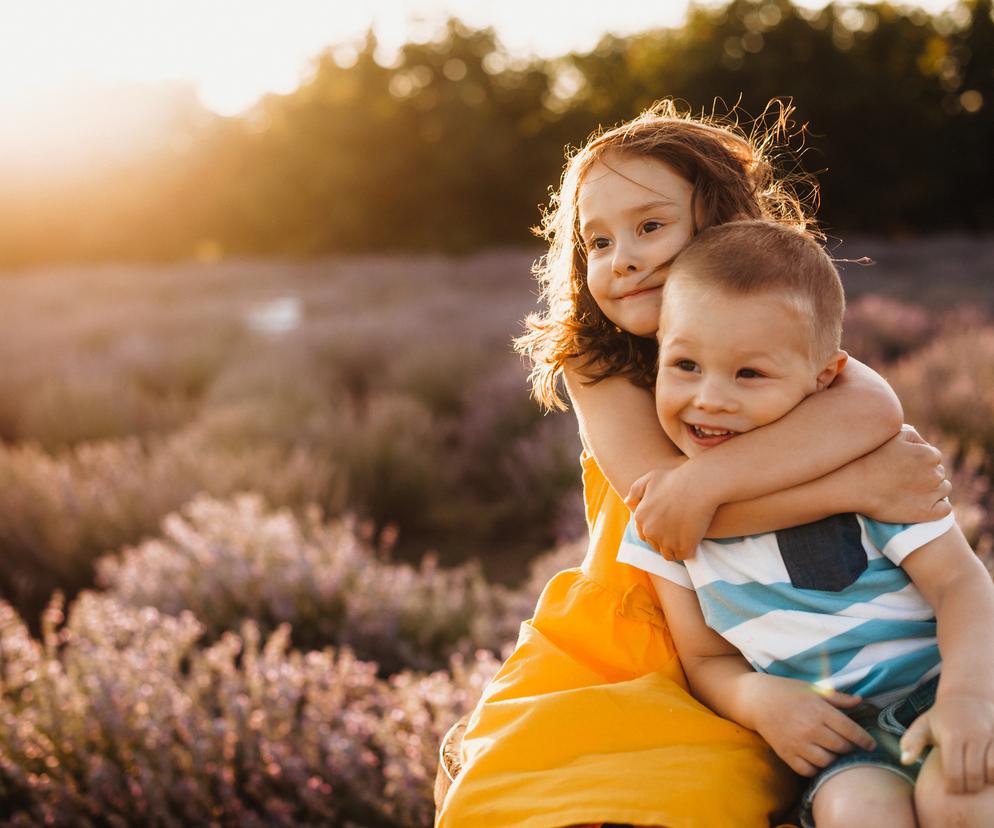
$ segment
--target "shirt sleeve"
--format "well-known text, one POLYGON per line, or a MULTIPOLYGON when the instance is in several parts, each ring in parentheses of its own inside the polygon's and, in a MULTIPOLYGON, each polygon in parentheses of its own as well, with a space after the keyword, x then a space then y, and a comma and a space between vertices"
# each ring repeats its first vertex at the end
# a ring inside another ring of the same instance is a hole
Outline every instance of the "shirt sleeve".
POLYGON ((619 548, 617 560, 621 562, 666 579, 686 588, 693 589, 693 584, 683 563, 679 561, 669 561, 638 537, 633 517, 629 522, 619 548))
POLYGON ((949 531, 956 524, 953 512, 937 521, 913 524, 899 524, 883 523, 861 515, 860 517, 869 540, 882 554, 898 566, 910 553, 949 531))

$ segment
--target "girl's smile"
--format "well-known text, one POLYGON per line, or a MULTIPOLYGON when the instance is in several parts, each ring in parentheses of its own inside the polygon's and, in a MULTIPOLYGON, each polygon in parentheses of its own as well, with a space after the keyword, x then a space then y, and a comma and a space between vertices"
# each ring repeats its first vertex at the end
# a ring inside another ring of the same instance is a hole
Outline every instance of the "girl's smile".
POLYGON ((648 287, 636 289, 624 294, 618 298, 623 299, 628 299, 647 296, 654 292, 658 295, 661 290, 662 285, 654 285, 648 287))
POLYGON ((580 186, 578 199, 581 236, 587 259, 587 284, 593 299, 608 318, 625 331, 639 336, 652 337, 658 328, 661 287, 665 281, 670 263, 691 238, 693 231, 691 217, 692 185, 665 163, 648 157, 628 155, 612 150, 591 166, 580 186))

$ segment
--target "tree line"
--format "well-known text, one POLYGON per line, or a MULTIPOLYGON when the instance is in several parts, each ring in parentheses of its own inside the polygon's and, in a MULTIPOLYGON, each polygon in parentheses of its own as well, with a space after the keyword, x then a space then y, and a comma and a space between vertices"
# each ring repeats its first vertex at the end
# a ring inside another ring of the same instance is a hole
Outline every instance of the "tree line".
POLYGON ((459 253, 491 245, 524 244, 562 170, 564 146, 581 144, 590 131, 628 118, 661 97, 677 97, 695 112, 736 110, 745 127, 772 97, 790 98, 796 107, 794 152, 781 156, 784 171, 802 169, 817 174, 821 188, 821 219, 830 232, 869 232, 899 235, 940 231, 994 231, 994 13, 991 0, 969 0, 936 15, 883 3, 799 9, 786 0, 734 0, 721 7, 690 6, 684 26, 623 37, 607 36, 592 51, 548 59, 514 59, 490 29, 473 30, 452 19, 432 42, 406 44, 392 65, 380 65, 372 33, 347 59, 331 49, 315 60, 311 76, 290 94, 268 96, 244 116, 225 118, 187 107, 173 127, 182 140, 164 142, 155 150, 81 175, 44 182, 11 179, 0 191, 0 266, 108 259, 174 259, 256 255, 309 256, 340 252, 440 250, 459 253))

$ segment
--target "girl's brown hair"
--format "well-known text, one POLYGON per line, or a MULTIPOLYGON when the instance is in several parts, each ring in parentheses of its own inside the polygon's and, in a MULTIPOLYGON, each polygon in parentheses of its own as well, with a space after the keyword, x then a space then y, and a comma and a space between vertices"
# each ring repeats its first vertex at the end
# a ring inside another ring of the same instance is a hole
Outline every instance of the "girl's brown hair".
POLYGON ((559 190, 553 194, 536 233, 548 241, 550 250, 534 266, 545 311, 529 314, 525 321, 527 332, 515 340, 516 350, 533 361, 530 376, 534 396, 546 409, 566 409, 557 383, 568 360, 576 360, 579 373, 588 383, 620 375, 648 389, 655 383, 656 341, 625 332, 605 317, 587 288, 586 253, 579 234, 578 191, 586 172, 608 150, 661 160, 694 186, 691 203, 693 232, 737 219, 760 218, 783 222, 816 235, 811 217, 817 205, 817 185, 809 175, 797 174, 778 179, 773 171, 774 156, 791 138, 793 106, 780 100, 771 101, 747 134, 738 124, 735 107, 726 116, 708 115, 694 116, 670 98, 656 103, 633 120, 609 130, 594 132, 583 148, 569 154, 559 190), (809 193, 802 200, 793 183, 803 181, 809 193))

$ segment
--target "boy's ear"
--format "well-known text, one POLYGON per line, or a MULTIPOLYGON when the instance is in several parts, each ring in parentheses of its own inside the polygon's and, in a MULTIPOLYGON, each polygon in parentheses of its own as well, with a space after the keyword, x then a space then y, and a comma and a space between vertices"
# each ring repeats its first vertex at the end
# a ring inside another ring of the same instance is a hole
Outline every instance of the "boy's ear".
POLYGON ((848 354, 841 349, 834 352, 826 361, 816 380, 817 384, 817 390, 820 391, 829 386, 843 369, 848 359, 848 354))

